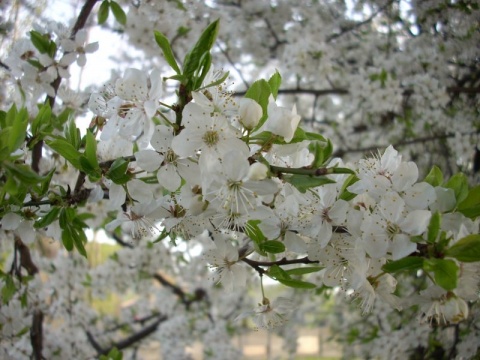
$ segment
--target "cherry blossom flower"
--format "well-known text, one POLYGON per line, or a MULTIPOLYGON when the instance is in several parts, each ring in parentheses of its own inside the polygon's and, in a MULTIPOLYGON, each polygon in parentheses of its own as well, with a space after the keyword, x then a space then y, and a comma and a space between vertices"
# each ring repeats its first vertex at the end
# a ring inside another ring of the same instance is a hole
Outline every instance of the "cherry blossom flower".
POLYGON ((294 303, 290 299, 283 297, 279 297, 271 301, 268 298, 264 297, 261 303, 258 304, 257 308, 252 311, 246 312, 240 315, 236 319, 237 321, 247 317, 253 316, 253 321, 258 329, 259 328, 270 330, 282 326, 288 321, 288 317, 295 307, 294 303))
POLYGON ((77 33, 74 40, 68 38, 61 41, 61 45, 68 54, 64 55, 72 58, 69 61, 73 62, 76 59, 78 66, 84 67, 86 63, 86 53, 92 53, 98 50, 99 46, 98 42, 89 43, 85 45, 87 38, 88 32, 84 29, 80 29, 77 33))
POLYGON ((118 131, 121 136, 130 140, 138 140, 140 137, 140 144, 142 148, 147 147, 154 129, 151 118, 155 115, 159 106, 158 101, 162 93, 160 72, 157 70, 153 70, 148 78, 144 71, 131 68, 126 70, 123 78, 117 80, 115 84, 115 93, 119 98, 123 100, 117 108, 118 113, 110 119, 103 130, 109 134, 113 134, 118 131))
POLYGON ((156 221, 162 218, 166 215, 158 202, 154 200, 147 204, 141 203, 132 206, 128 212, 120 213, 117 218, 106 225, 106 231, 114 231, 118 226, 123 225, 130 232, 133 239, 138 240, 145 236, 151 236, 160 231, 159 230, 156 225, 156 221))
POLYGON ((245 267, 239 263, 239 253, 237 248, 233 246, 230 240, 225 238, 221 235, 214 238, 215 247, 205 251, 203 256, 215 271, 213 277, 215 283, 221 282, 226 289, 230 291, 239 286, 243 287, 245 285, 247 277, 247 272, 245 267))
POLYGON ((200 163, 202 170, 210 171, 211 167, 211 162, 216 161, 233 148, 241 154, 248 156, 249 152, 248 146, 238 138, 242 135, 228 123, 230 122, 222 115, 218 113, 209 114, 201 106, 195 103, 188 103, 183 112, 184 125, 185 127, 180 134, 173 139, 172 144, 173 151, 178 155, 183 157, 194 156, 198 150, 201 152, 200 159, 200 163))
POLYGON ((157 175, 158 183, 170 191, 175 191, 180 187, 182 178, 191 184, 197 184, 200 174, 199 165, 187 158, 181 158, 172 150, 172 142, 174 138, 173 128, 163 125, 158 125, 155 130, 151 140, 151 144, 156 151, 148 149, 139 151, 135 155, 138 166, 144 170, 152 172, 158 169, 157 175))

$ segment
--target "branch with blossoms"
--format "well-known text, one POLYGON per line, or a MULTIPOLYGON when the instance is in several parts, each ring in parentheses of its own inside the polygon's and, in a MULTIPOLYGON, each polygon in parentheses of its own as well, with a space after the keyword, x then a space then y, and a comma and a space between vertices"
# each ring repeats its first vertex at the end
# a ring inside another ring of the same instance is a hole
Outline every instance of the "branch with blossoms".
MULTIPOLYGON (((95 115, 84 136, 67 114, 58 114, 53 104, 65 71, 74 60, 83 64, 87 46, 77 37, 95 3, 88 0, 67 40, 31 31, 32 54, 27 61, 18 60, 26 76, 30 70, 43 80, 41 89, 51 101, 38 107, 31 118, 27 109, 12 106, 0 116, 0 186, 0 214, 7 239, 13 237, 22 267, 35 274, 39 270, 27 255, 38 234, 59 240, 65 250, 87 256, 87 229, 91 227, 114 233, 118 243, 127 247, 121 260, 107 266, 133 274, 136 266, 174 295, 184 310, 192 310, 194 303, 203 302, 210 308, 213 283, 230 294, 246 285, 251 276, 260 276, 261 303, 252 311, 245 312, 258 326, 270 329, 283 324, 294 307, 290 299, 279 298, 271 301, 262 280, 265 275, 292 289, 337 288, 359 300, 363 312, 370 313, 378 302, 396 309, 413 308, 424 321, 444 325, 459 324, 470 317, 468 303, 477 301, 478 282, 473 286, 468 274, 476 271, 480 262, 480 241, 478 225, 480 194, 478 187, 470 188, 466 177, 460 173, 447 180, 437 166, 422 180, 416 164, 405 160, 392 145, 370 158, 349 165, 334 156, 333 143, 323 135, 303 130, 296 106, 284 107, 278 100, 279 95, 301 90, 281 90, 282 78, 279 72, 254 82, 240 98, 225 90, 228 74, 213 69, 211 52, 219 31, 218 19, 207 26, 180 63, 167 36, 157 30, 153 36, 171 70, 169 75, 155 68, 149 72, 131 68, 90 95, 88 108, 95 115), (158 272, 163 256, 173 256, 160 242, 166 241, 198 244, 204 254, 183 259, 196 282, 197 271, 192 264, 199 260, 212 282, 202 283, 190 294, 158 272), (405 274, 415 278, 424 273, 425 282, 406 297, 399 289, 398 279, 405 274), (40 157, 44 144, 52 156, 52 166, 40 174, 40 157), (165 81, 177 84, 177 99, 171 105, 162 88, 165 81), (166 254, 154 253, 155 245, 166 254), (145 258, 159 261, 146 264, 145 258)), ((106 348, 88 331, 86 336, 99 355, 130 346, 159 330, 175 315, 161 313, 148 326, 106 348)), ((2 300, 29 310, 30 304, 20 296, 16 285, 4 275, 6 287, 2 300)), ((30 327, 35 358, 42 358, 42 316, 36 316, 30 327)), ((115 1, 104 0, 98 12, 101 20, 109 9, 122 19, 115 1)), ((393 77, 384 69, 368 78, 384 87, 393 77)), ((318 97, 327 94, 346 94, 346 89, 305 91, 318 97)), ((285 42, 276 35, 273 23, 265 22, 275 41, 272 51, 285 42)), ((231 320, 214 314, 208 311, 208 326, 231 320)), ((75 286, 69 286, 69 312, 76 306, 75 286)), ((89 285, 98 280, 80 272, 71 274, 89 285)), ((413 90, 400 93, 400 97, 415 95, 413 90)), ((398 116, 397 112, 387 108, 388 116, 398 116)), ((11 326, 11 337, 21 333, 11 326)))

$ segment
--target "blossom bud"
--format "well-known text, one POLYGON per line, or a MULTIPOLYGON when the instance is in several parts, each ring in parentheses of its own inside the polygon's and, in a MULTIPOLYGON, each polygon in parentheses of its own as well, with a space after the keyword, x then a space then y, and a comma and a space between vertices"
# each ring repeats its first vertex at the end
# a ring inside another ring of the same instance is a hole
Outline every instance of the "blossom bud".
POLYGON ((265 131, 269 131, 284 138, 285 142, 289 143, 292 139, 299 123, 301 118, 296 111, 296 106, 294 105, 291 111, 286 108, 277 106, 274 102, 270 102, 268 106, 268 117, 265 123, 262 128, 265 131))
POLYGON ((262 180, 266 178, 267 177, 268 169, 266 165, 256 162, 258 163, 253 163, 249 168, 247 177, 251 180, 262 180))
POLYGON ((468 317, 468 312, 469 312, 467 303, 461 298, 453 294, 449 294, 448 298, 443 305, 443 314, 448 325, 449 324, 454 324, 464 320, 468 317))
POLYGON ((252 130, 258 123, 263 115, 262 107, 255 101, 248 98, 244 98, 240 100, 239 112, 240 118, 240 123, 248 130, 252 130))

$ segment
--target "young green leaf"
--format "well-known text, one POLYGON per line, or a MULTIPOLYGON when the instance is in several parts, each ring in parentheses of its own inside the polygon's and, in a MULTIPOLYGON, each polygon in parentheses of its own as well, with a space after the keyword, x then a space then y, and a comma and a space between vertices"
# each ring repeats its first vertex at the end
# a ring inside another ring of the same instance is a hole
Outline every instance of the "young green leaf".
POLYGON ((278 254, 276 253, 281 253, 285 251, 285 246, 282 242, 274 240, 268 240, 270 241, 266 241, 259 244, 259 248, 263 251, 267 253, 278 254))
POLYGON ((480 261, 480 234, 473 234, 465 237, 459 240, 447 250, 445 255, 448 257, 452 257, 462 262, 475 262, 480 261))
POLYGON ((58 207, 53 207, 46 215, 35 222, 34 225, 35 228, 44 228, 51 224, 51 223, 57 219, 60 213, 60 208, 58 207))
POLYGON ((22 164, 16 164, 7 162, 3 162, 3 166, 7 171, 7 173, 17 179, 26 184, 34 185, 43 180, 43 177, 42 177, 33 171, 31 169, 29 166, 22 164))
POLYGON ((72 251, 74 247, 74 244, 72 236, 72 229, 70 226, 66 226, 62 231, 61 236, 62 242, 64 246, 67 251, 72 251))
POLYGON ((429 173, 424 180, 426 182, 435 187, 435 186, 439 186, 443 184, 443 174, 439 167, 435 165, 434 165, 429 173))
POLYGON ((82 170, 79 158, 81 154, 74 148, 74 146, 64 139, 59 138, 54 140, 47 140, 46 143, 53 150, 62 156, 73 165, 76 169, 82 170))
POLYGON ((15 150, 19 149, 21 145, 25 142, 26 136, 26 132, 28 124, 28 114, 26 109, 23 108, 16 114, 14 123, 12 125, 8 143, 9 148, 10 152, 14 152, 15 150))
POLYGON ((468 194, 468 181, 465 175, 461 173, 460 173, 453 175, 444 185, 444 187, 453 189, 455 194, 457 205, 466 199, 466 198, 468 194))
POLYGON ((466 198, 458 205, 457 210, 469 218, 474 219, 480 216, 480 186, 476 186, 470 190, 466 198))
POLYGON ((110 8, 115 18, 120 24, 125 26, 127 21, 127 17, 124 11, 118 3, 114 1, 110 1, 110 8))
POLYGON ((303 275, 311 273, 317 272, 324 269, 324 267, 314 266, 309 266, 307 267, 303 267, 285 270, 285 272, 289 275, 303 275))
POLYGON ((271 93, 276 100, 278 93, 282 80, 282 78, 278 71, 275 71, 275 72, 268 81, 268 85, 269 83, 271 93))
POLYGON ((40 109, 37 115, 33 121, 32 122, 31 129, 33 136, 37 136, 42 129, 43 128, 48 127, 49 124, 50 126, 52 115, 51 108, 49 103, 47 101, 40 109))
POLYGON ((165 59, 172 69, 179 75, 181 74, 181 71, 176 61, 172 50, 168 39, 162 33, 158 31, 154 31, 155 40, 160 47, 163 52, 165 59))
POLYGON ((104 24, 108 18, 109 14, 110 5, 109 0, 104 0, 101 4, 99 10, 97 14, 97 20, 99 25, 104 24))
POLYGON ((433 259, 425 259, 423 263, 423 267, 425 271, 434 273, 435 283, 446 290, 451 290, 455 289, 457 285, 458 273, 458 267, 453 260, 432 258, 433 259))
POLYGON ((392 273, 403 271, 417 270, 422 268, 423 264, 423 258, 419 257, 407 257, 395 261, 391 261, 384 264, 382 268, 385 272, 392 273))
POLYGON ((87 132, 85 136, 86 137, 85 146, 85 155, 89 162, 94 168, 95 169, 99 169, 99 166, 97 158, 97 142, 94 135, 93 134, 90 130, 87 130, 87 132))
POLYGON ((326 184, 335 183, 335 181, 324 176, 319 176, 299 175, 296 174, 288 176, 284 176, 284 180, 289 183, 296 187, 300 192, 305 193, 309 189, 314 187, 321 186, 326 184))
POLYGON ((434 243, 436 240, 438 236, 440 230, 441 220, 441 215, 439 212, 435 212, 432 216, 430 220, 430 222, 428 226, 427 241, 430 243, 434 243))
POLYGON ((192 84, 193 84, 192 90, 194 89, 196 90, 200 88, 203 82, 211 67, 211 60, 212 58, 210 53, 206 51, 202 57, 199 63, 198 70, 194 75, 192 84))
POLYGON ((47 36, 43 35, 36 31, 32 30, 31 32, 30 30, 30 38, 32 42, 32 43, 38 51, 42 54, 48 53, 50 50, 50 40, 47 36))
POLYGON ((204 57, 204 54, 210 51, 216 39, 218 33, 219 27, 219 20, 217 20, 212 23, 204 30, 199 39, 190 52, 186 56, 184 60, 183 69, 183 73, 185 76, 187 83, 187 90, 192 91, 197 90, 192 86, 195 85, 191 82, 194 74, 199 71, 201 59, 204 57))
POLYGON ((109 170, 106 174, 106 177, 110 179, 115 183, 120 185, 124 184, 130 180, 131 176, 127 174, 128 167, 129 163, 128 161, 122 158, 117 158, 112 164, 109 170))
POLYGON ((299 289, 313 289, 317 287, 318 286, 312 283, 293 279, 277 279, 280 283, 286 286, 299 289))
POLYGON ((8 304, 8 302, 12 299, 15 294, 17 290, 17 289, 11 275, 6 275, 4 278, 4 282, 5 282, 1 290, 1 295, 2 303, 4 304, 8 304))

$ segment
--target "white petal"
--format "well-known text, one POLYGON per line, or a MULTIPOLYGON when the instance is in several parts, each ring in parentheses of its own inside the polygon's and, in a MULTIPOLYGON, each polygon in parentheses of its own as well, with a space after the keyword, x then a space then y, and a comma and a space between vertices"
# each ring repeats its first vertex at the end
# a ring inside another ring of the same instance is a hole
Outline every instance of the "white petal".
POLYGON ((2 226, 2 230, 14 230, 18 227, 22 220, 21 216, 15 213, 8 213, 2 218, 1 222, 2 226))
POLYGON ((126 193, 122 185, 114 184, 113 182, 109 189, 109 198, 110 200, 108 208, 117 210, 116 209, 120 208, 125 201, 126 193))
POLYGON ((430 220, 431 216, 431 212, 427 210, 415 210, 411 212, 398 224, 402 230, 402 231, 407 233, 411 235, 419 235, 426 230, 430 220))
POLYGON ((149 203, 153 198, 153 193, 150 186, 144 182, 138 179, 133 179, 127 183, 127 188, 129 193, 132 198, 142 203, 149 203))
POLYGON ((417 247, 415 243, 410 240, 410 237, 404 234, 395 235, 392 243, 390 249, 392 253, 392 259, 397 260, 407 256, 416 251, 417 247))
POLYGON ((166 189, 172 192, 176 190, 180 187, 181 183, 181 178, 178 173, 174 165, 168 164, 161 167, 157 174, 157 178, 160 184, 166 189))
POLYGON ((135 158, 138 166, 143 170, 150 172, 152 172, 158 169, 163 161, 164 157, 155 151, 151 150, 142 150, 135 153, 135 158))

